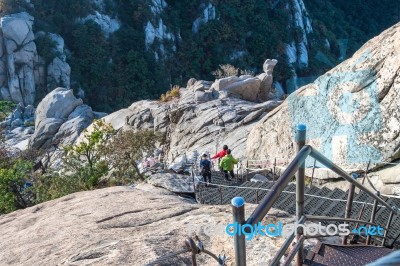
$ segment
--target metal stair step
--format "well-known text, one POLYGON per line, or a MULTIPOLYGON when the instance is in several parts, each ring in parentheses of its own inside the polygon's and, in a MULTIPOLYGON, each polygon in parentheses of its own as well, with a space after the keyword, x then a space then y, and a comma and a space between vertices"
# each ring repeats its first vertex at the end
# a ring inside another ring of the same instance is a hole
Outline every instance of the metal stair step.
POLYGON ((347 192, 345 192, 337 188, 336 188, 332 191, 334 192, 332 196, 333 199, 339 199, 346 200, 346 201, 331 201, 331 203, 329 207, 325 209, 325 210, 322 214, 323 216, 338 217, 344 217, 345 208, 346 208, 347 197, 347 192))
MULTIPOLYGON (((292 205, 295 205, 295 201, 296 195, 293 193, 287 193, 283 192, 278 198, 274 205, 272 206, 275 208, 283 210, 287 212, 292 205)), ((295 192, 296 186, 297 185, 291 184, 284 189, 285 191, 294 192, 295 192)))
MULTIPOLYGON (((312 215, 321 216, 325 209, 328 208, 331 203, 331 201, 324 199, 317 198, 318 200, 315 204, 311 206, 308 213, 312 215)), ((331 191, 324 195, 323 196, 323 197, 332 198, 332 195, 336 192, 332 191, 331 191)))
MULTIPOLYGON (((322 204, 323 199, 316 197, 309 196, 305 196, 305 214, 312 215, 316 215, 314 210, 315 208, 318 204, 322 204)), ((325 187, 321 187, 316 193, 313 194, 316 196, 321 196, 326 197, 329 193, 333 192, 331 190, 325 187)))

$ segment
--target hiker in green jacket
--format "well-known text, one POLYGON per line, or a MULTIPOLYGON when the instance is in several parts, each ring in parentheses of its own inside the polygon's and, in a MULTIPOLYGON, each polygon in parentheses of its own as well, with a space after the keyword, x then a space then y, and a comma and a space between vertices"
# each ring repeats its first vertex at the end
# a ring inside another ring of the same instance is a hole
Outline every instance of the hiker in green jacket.
POLYGON ((234 179, 234 174, 233 170, 234 168, 234 164, 238 164, 238 160, 234 158, 231 154, 231 150, 229 149, 228 148, 227 153, 222 159, 219 164, 220 168, 224 171, 225 175, 225 179, 229 180, 230 181, 228 173, 228 171, 232 179, 233 177, 234 179))

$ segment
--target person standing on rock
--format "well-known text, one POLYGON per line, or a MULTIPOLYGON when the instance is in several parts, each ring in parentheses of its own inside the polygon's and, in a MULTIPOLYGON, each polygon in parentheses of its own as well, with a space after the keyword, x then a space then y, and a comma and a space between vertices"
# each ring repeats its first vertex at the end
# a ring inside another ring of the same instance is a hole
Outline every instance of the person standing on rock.
POLYGON ((233 177, 234 179, 234 173, 233 168, 234 170, 234 164, 238 164, 236 163, 240 162, 231 155, 231 150, 229 149, 228 148, 226 156, 223 157, 219 164, 220 168, 222 168, 222 169, 225 174, 225 180, 226 178, 229 182, 231 179, 229 178, 228 171, 232 179, 233 177))
POLYGON ((211 182, 211 162, 206 158, 208 157, 207 154, 203 154, 202 158, 200 162, 200 167, 201 173, 203 177, 204 181, 204 182, 208 183, 205 185, 208 187, 211 182), (208 177, 208 181, 207 179, 208 177))
MULTIPOLYGON (((213 159, 218 159, 218 166, 220 162, 220 158, 221 159, 225 156, 226 156, 228 148, 228 146, 227 145, 223 145, 223 149, 215 155, 212 157, 210 158, 213 159)), ((220 166, 220 171, 224 171, 223 170, 220 166)))

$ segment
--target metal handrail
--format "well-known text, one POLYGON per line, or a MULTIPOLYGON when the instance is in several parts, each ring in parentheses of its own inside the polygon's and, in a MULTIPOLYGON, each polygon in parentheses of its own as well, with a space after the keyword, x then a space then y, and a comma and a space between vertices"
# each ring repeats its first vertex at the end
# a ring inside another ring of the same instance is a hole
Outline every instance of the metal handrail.
MULTIPOLYGON (((270 264, 271 265, 279 265, 280 260, 290 246, 296 235, 294 231, 285 241, 275 256, 272 260, 270 264)), ((307 219, 304 215, 298 222, 298 224, 304 224, 307 219)))
POLYGON ((291 179, 295 174, 312 150, 311 146, 305 145, 300 151, 286 169, 281 176, 272 187, 270 192, 265 196, 247 220, 246 223, 251 225, 256 224, 262 220, 271 208, 284 189, 291 180, 291 179))
POLYGON ((341 168, 332 162, 319 152, 313 148, 311 147, 312 150, 310 156, 312 157, 329 168, 334 172, 345 179, 349 182, 353 184, 357 187, 365 192, 370 196, 386 207, 390 210, 397 214, 397 209, 393 208, 383 200, 377 195, 366 187, 355 180, 341 168))
POLYGON ((262 220, 271 208, 284 189, 301 166, 309 155, 318 161, 326 166, 331 168, 334 172, 341 176, 349 182, 353 184, 357 187, 365 192, 376 200, 381 204, 386 207, 390 210, 397 214, 397 209, 393 208, 378 196, 363 185, 356 181, 352 177, 339 167, 309 145, 305 145, 296 156, 283 173, 282 175, 271 189, 271 191, 266 195, 247 220, 246 223, 249 224, 255 224, 262 220))
MULTIPOLYGON (((376 194, 355 180, 350 175, 319 152, 309 145, 305 145, 305 135, 306 127, 303 125, 299 125, 296 135, 297 149, 297 154, 280 177, 272 187, 267 195, 262 199, 260 203, 248 218, 246 222, 242 222, 243 225, 254 225, 261 221, 267 214, 292 178, 296 173, 296 215, 298 222, 303 218, 310 220, 319 220, 323 218, 329 221, 361 222, 366 224, 375 225, 374 221, 375 213, 373 212, 369 222, 349 218, 349 217, 342 218, 334 217, 310 216, 304 217, 304 180, 305 160, 310 156, 349 182, 354 186, 363 191, 374 199, 374 209, 376 209, 378 202, 390 210, 394 214, 399 215, 398 210, 388 204, 376 194)), ((246 254, 244 236, 236 236, 235 241, 235 245, 236 265, 241 266, 246 266, 246 254)), ((290 256, 285 262, 285 264, 292 260, 297 253, 297 265, 301 265, 303 260, 302 254, 304 237, 301 230, 298 230, 296 234, 297 242, 295 248, 290 252, 290 256)), ((235 221, 239 217, 244 217, 244 199, 240 209, 232 203, 235 221)), ((295 233, 284 243, 285 251, 289 245, 293 241, 295 233)), ((273 260, 274 262, 278 261, 284 252, 280 250, 273 260)), ((389 221, 387 226, 381 228, 385 229, 385 236, 376 236, 376 237, 385 239, 390 223, 389 221)), ((351 212, 351 204, 346 208, 349 213, 351 212)), ((369 237, 366 245, 369 245, 369 237)))

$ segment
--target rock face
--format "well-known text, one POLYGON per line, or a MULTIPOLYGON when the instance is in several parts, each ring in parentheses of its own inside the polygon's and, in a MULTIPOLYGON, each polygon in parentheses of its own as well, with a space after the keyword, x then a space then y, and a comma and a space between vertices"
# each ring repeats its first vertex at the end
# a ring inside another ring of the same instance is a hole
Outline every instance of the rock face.
MULTIPOLYGON (((154 186, 164 188, 172 192, 179 193, 193 193, 194 191, 193 181, 191 176, 175 174, 165 173, 156 173, 158 174, 151 175, 147 180, 148 183, 154 186)), ((195 187, 198 183, 198 177, 196 176, 194 182, 195 187)))
MULTIPOLYGON (((292 158, 295 149, 293 142, 295 128, 297 124, 302 123, 307 125, 308 142, 336 163, 346 169, 364 170, 371 159, 371 169, 386 161, 391 161, 400 157, 399 143, 400 139, 400 49, 400 24, 397 24, 371 40, 367 43, 351 58, 320 77, 313 83, 303 87, 295 93, 291 94, 283 104, 267 115, 250 132, 247 143, 247 154, 249 158, 274 157, 292 158)), ((309 160, 305 165, 312 166, 313 161, 309 160)))
POLYGON ((239 77, 233 76, 220 79, 216 80, 212 85, 210 89, 211 91, 215 90, 219 94, 219 98, 223 98, 231 96, 240 98, 244 100, 255 102, 264 102, 271 99, 279 100, 281 97, 276 97, 276 93, 272 93, 273 76, 272 76, 274 67, 279 62, 275 59, 267 59, 263 66, 264 73, 261 74, 256 77, 249 75, 243 75, 239 77))
MULTIPOLYGON (((0 230, 2 234, 0 264, 5 265, 111 265, 145 265, 169 253, 178 251, 184 247, 184 240, 195 232, 203 242, 205 248, 217 255, 224 254, 229 258, 226 265, 234 265, 233 238, 225 234, 225 227, 232 222, 231 206, 202 206, 178 197, 167 191, 155 188, 150 185, 139 185, 135 187, 115 187, 72 194, 59 199, 14 212, 0 217, 0 230)), ((272 257, 285 240, 281 237, 257 237, 247 243, 247 265, 268 265, 272 257)), ((292 222, 293 218, 286 218, 283 212, 273 211, 271 215, 261 222, 265 224, 280 221, 284 223, 292 222)), ((189 252, 167 261, 164 265, 190 265, 192 260, 189 252)), ((198 265, 217 265, 216 261, 203 253, 196 257, 198 265)), ((255 207, 251 204, 246 204, 246 210, 249 214, 255 207)))
MULTIPOLYGON (((44 59, 38 55, 35 42, 35 38, 47 34, 41 31, 35 36, 32 29, 34 18, 25 12, 5 16, 1 18, 0 41, 0 100, 9 100, 24 106, 33 105, 35 98, 36 86, 46 87, 46 72, 44 59)), ((66 57, 64 51, 64 40, 58 35, 49 33, 48 36, 55 42, 56 46, 54 51, 57 55, 49 65, 47 71, 48 91, 60 86, 70 88, 70 73, 71 69, 66 61, 66 57)))
POLYGON ((57 55, 47 67, 47 86, 48 92, 58 87, 61 87, 69 89, 70 87, 70 79, 71 69, 69 65, 66 61, 66 55, 64 49, 64 41, 62 37, 56 34, 49 33, 48 35, 52 41, 56 44, 55 53, 57 55))
POLYGON ((88 106, 83 104, 82 100, 75 98, 71 90, 63 88, 57 88, 47 95, 39 104, 35 113, 35 132, 30 140, 30 147, 38 149, 39 148, 49 148, 53 142, 54 143, 70 144, 74 142, 81 132, 93 121, 94 117, 92 109, 88 106))
MULTIPOLYGON (((235 157, 244 158, 246 151, 246 142, 248 134, 257 121, 258 121, 282 102, 277 99, 256 103, 248 99, 256 100, 260 93, 261 80, 252 76, 242 76, 240 77, 230 77, 218 80, 213 83, 209 81, 190 79, 186 88, 180 88, 180 98, 166 103, 155 101, 141 101, 133 103, 130 107, 113 113, 103 118, 106 122, 111 124, 116 129, 125 128, 136 129, 150 129, 164 133, 168 142, 163 148, 166 159, 170 164, 170 168, 178 168, 187 161, 193 161, 194 157, 190 155, 208 153, 212 155, 225 144, 231 148, 235 157), (227 92, 226 96, 221 94, 227 92)), ((277 60, 267 60, 265 66, 267 71, 266 75, 270 75, 277 60)))
POLYGON ((280 101, 269 101, 257 104, 236 98, 230 97, 223 99, 214 99, 202 102, 196 102, 196 92, 190 89, 181 88, 181 98, 167 103, 152 101, 140 101, 133 104, 128 108, 120 110, 103 118, 106 122, 111 124, 116 129, 124 128, 139 129, 152 129, 164 133, 167 137, 168 142, 164 148, 167 159, 172 165, 176 162, 182 163, 184 155, 190 160, 190 155, 196 150, 198 154, 207 153, 214 154, 217 149, 221 149, 222 145, 227 144, 232 150, 235 157, 245 157, 247 136, 256 122, 281 103, 280 101))
POLYGON ((35 93, 34 64, 38 59, 33 31, 32 32, 33 18, 28 14, 24 12, 18 14, 8 15, 1 18, 1 35, 0 46, 5 48, 0 49, 0 76, 1 98, 5 100, 11 100, 16 103, 20 103, 25 106, 34 104, 35 93))

